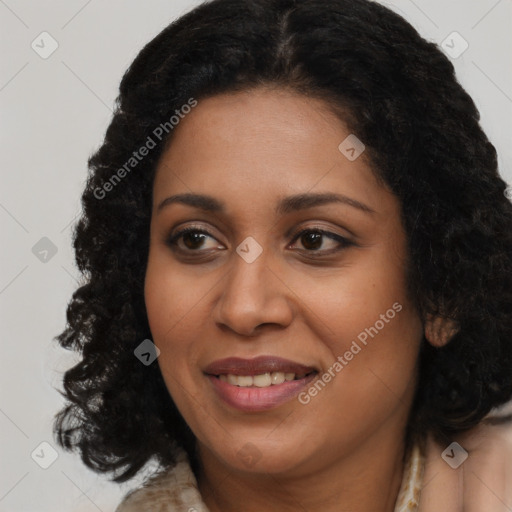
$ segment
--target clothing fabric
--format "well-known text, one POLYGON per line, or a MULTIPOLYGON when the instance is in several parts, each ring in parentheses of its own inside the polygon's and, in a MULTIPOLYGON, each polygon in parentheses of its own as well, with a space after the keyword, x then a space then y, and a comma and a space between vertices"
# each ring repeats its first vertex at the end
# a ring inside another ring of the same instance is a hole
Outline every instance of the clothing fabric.
MULTIPOLYGON (((114 512, 209 512, 200 495, 196 479, 190 466, 189 460, 185 451, 180 450, 176 466, 168 471, 150 479, 144 486, 131 492, 121 503, 114 512)), ((425 457, 419 445, 415 443, 411 450, 404 468, 404 472, 394 512, 417 512, 419 504, 425 457)))

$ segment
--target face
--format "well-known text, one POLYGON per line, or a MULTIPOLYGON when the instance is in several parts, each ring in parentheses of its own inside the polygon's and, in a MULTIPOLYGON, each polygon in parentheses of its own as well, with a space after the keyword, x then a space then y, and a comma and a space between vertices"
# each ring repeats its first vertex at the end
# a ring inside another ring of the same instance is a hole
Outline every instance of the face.
POLYGON ((376 180, 363 153, 349 140, 339 147, 351 133, 323 102, 283 90, 257 89, 240 93, 220 95, 201 101, 174 129, 172 142, 160 160, 154 182, 150 248, 145 285, 145 299, 153 340, 161 352, 158 360, 168 391, 202 447, 228 466, 241 471, 288 472, 309 471, 349 456, 357 447, 402 437, 416 383, 418 352, 423 325, 406 292, 407 240, 401 223, 399 200, 376 180))

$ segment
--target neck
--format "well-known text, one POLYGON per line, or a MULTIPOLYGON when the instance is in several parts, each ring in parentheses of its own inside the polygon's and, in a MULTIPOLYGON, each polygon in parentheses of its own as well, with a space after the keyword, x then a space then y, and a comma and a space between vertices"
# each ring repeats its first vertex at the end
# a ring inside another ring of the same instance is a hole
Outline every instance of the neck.
POLYGON ((393 512, 403 476, 404 462, 404 436, 397 436, 395 430, 394 435, 385 436, 381 434, 368 439, 353 452, 330 462, 325 464, 326 457, 319 457, 320 461, 308 462, 308 471, 298 471, 294 474, 242 472, 227 465, 202 444, 198 443, 198 452, 200 461, 198 469, 198 481, 199 489, 205 503, 211 512, 257 512, 264 510, 271 512, 284 512, 300 510, 322 510, 322 512, 339 512, 340 508, 356 512, 393 512))

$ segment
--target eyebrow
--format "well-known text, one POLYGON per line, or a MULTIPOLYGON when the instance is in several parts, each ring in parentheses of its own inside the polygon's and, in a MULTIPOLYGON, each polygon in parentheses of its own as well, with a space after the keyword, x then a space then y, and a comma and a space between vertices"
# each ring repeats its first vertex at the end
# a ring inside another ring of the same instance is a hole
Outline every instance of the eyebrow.
MULTIPOLYGON (((341 194, 329 193, 303 193, 286 197, 280 200, 275 209, 276 214, 284 214, 333 203, 339 203, 347 205, 360 210, 373 215, 376 211, 365 204, 341 194)), ((157 208, 157 214, 166 207, 172 204, 179 203, 203 210, 207 212, 222 213, 226 210, 222 202, 211 196, 201 194, 189 193, 171 195, 160 202, 157 208)))

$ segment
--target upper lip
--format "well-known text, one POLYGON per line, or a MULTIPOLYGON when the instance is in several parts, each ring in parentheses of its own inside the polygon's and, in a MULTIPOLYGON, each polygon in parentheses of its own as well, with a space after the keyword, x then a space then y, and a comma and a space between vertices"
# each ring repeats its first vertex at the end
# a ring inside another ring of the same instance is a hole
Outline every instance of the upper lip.
POLYGON ((204 369, 204 373, 212 375, 230 374, 235 375, 257 375, 274 372, 293 373, 297 375, 304 375, 317 370, 313 367, 289 360, 274 356, 259 356, 259 357, 248 359, 233 357, 217 360, 211 363, 204 369))

